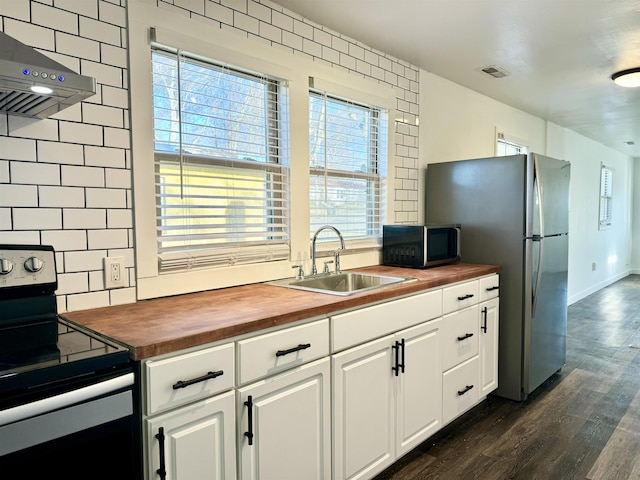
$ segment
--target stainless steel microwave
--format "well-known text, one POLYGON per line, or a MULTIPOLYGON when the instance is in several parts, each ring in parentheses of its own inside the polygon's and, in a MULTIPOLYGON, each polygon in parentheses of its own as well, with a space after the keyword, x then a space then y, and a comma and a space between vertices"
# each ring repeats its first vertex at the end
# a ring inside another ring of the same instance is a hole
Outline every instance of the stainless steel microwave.
POLYGON ((417 268, 422 268, 459 262, 461 258, 460 254, 461 236, 461 224, 427 224, 425 225, 383 225, 382 258, 383 265, 417 268))

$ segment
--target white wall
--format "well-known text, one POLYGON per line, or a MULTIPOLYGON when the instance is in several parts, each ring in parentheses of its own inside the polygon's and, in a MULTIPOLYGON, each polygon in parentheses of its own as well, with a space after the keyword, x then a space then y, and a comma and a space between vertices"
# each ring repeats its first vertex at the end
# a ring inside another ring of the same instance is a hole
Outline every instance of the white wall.
MULTIPOLYGON (((425 71, 420 72, 420 160, 423 172, 428 164, 459 159, 494 156, 496 130, 521 139, 532 151, 571 162, 569 269, 568 299, 570 304, 630 273, 631 268, 633 192, 633 159, 569 130, 494 100, 425 71), (601 162, 614 168, 614 226, 607 230, 598 230, 599 183, 601 162), (597 267, 592 270, 593 262, 597 267)), ((636 247, 635 265, 640 266, 640 247, 636 247)), ((640 211, 640 195, 635 196, 636 211, 640 211)), ((424 182, 420 183, 419 198, 424 198, 424 182)), ((640 173, 636 172, 636 185, 640 185, 640 173)), ((640 230, 640 222, 636 222, 636 231, 640 230)), ((420 218, 424 218, 424 210, 420 210, 420 218)))
MULTIPOLYGON (((634 199, 632 213, 632 238, 637 240, 632 243, 632 262, 631 266, 633 274, 640 274, 640 195, 640 187, 634 189, 634 199)), ((636 158, 634 162, 634 166, 633 185, 640 186, 640 158, 636 158)))

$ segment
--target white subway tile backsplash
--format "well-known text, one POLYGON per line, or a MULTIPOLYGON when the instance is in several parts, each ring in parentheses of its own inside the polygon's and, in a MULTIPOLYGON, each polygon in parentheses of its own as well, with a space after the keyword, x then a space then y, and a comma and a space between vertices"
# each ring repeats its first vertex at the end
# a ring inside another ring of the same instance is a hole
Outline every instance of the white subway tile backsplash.
POLYGON ((0 184, 5 183, 9 183, 10 181, 9 166, 9 161, 4 160, 0 160, 0 184))
POLYGON ((264 22, 260 22, 259 27, 259 35, 264 38, 277 43, 282 43, 282 33, 280 29, 273 26, 269 24, 264 22))
POLYGON ((60 140, 64 142, 83 144, 103 145, 103 130, 101 126, 71 122, 61 121, 59 122, 60 136, 60 140))
POLYGON ((106 181, 105 183, 106 187, 111 188, 120 188, 127 189, 131 188, 131 173, 129 170, 121 169, 105 169, 105 177, 106 181))
POLYGON ((87 123, 114 127, 123 128, 123 110, 118 108, 88 103, 82 103, 82 114, 83 122, 87 123))
POLYGON ((127 56, 126 49, 106 44, 101 44, 101 63, 111 65, 123 68, 123 69, 127 68, 127 56))
POLYGON ((60 295, 88 292, 89 288, 88 279, 88 272, 79 272, 75 273, 65 273, 57 275, 58 284, 58 288, 55 294, 60 295))
POLYGON ((84 75, 95 77, 97 82, 99 83, 116 87, 123 87, 123 71, 121 68, 113 66, 105 65, 91 61, 82 59, 80 65, 80 73, 84 75))
POLYGON ((65 166, 67 165, 61 167, 61 184, 68 186, 101 187, 105 186, 105 177, 103 168, 82 166, 65 166))
POLYGON ((28 117, 17 116, 11 115, 8 122, 9 134, 18 137, 24 137, 47 140, 58 140, 58 125, 56 120, 50 119, 36 119, 28 117))
POLYGON ((53 164, 14 161, 10 163, 11 183, 16 184, 45 185, 60 185, 60 166, 53 164))
MULTIPOLYGON (((10 208, 0 208, 0 231, 3 230, 12 230, 11 210, 10 208)), ((1 185, 0 188, 2 188, 1 185)))
POLYGON ((310 25, 299 20, 294 20, 294 25, 293 32, 298 35, 299 35, 308 39, 313 39, 314 30, 313 26, 310 25))
POLYGON ((126 27, 126 11, 125 7, 120 6, 116 4, 103 1, 100 1, 98 5, 99 17, 101 21, 116 25, 120 27, 126 27))
POLYGON ((258 27, 259 23, 258 19, 249 16, 238 12, 234 12, 234 27, 253 34, 258 35, 258 27))
POLYGON ((128 91, 125 89, 108 86, 104 85, 106 86, 102 86, 102 103, 106 105, 128 109, 128 91))
POLYGON ((258 19, 266 23, 271 23, 271 14, 272 10, 268 7, 260 4, 253 1, 248 1, 248 9, 247 11, 249 15, 258 19))
POLYGON ((282 35, 282 43, 287 46, 295 50, 302 50, 303 38, 293 33, 288 32, 283 30, 282 35))
POLYGON ((348 54, 349 47, 349 43, 343 39, 339 37, 334 36, 333 38, 332 36, 332 48, 333 48, 339 51, 339 52, 348 54))
POLYGON ((100 43, 96 41, 60 32, 56 32, 56 50, 57 52, 95 61, 100 61, 100 43))
POLYGON ((107 209, 107 228, 133 228, 132 211, 129 209, 107 209))
POLYGON ((126 229, 106 229, 104 230, 90 230, 87 232, 88 240, 88 248, 93 250, 98 249, 115 249, 128 247, 128 237, 126 229))
POLYGON ((77 13, 81 15, 90 17, 94 18, 98 18, 98 0, 55 0, 55 6, 62 9, 77 13))
POLYGON ((13 208, 13 228, 16 230, 37 230, 62 229, 62 213, 60 209, 46 208, 13 208))
POLYGON ((126 288, 113 289, 109 291, 110 297, 110 304, 113 305, 127 304, 135 302, 136 298, 136 289, 132 287, 126 288))
POLYGON ((43 27, 24 22, 18 21, 8 18, 4 20, 4 33, 8 34, 23 43, 30 46, 48 51, 55 51, 54 31, 48 28, 43 27))
POLYGON ((81 36, 87 38, 114 45, 121 46, 121 38, 120 27, 82 16, 79 19, 79 31, 81 36))
POLYGON ((38 205, 37 185, 24 185, 2 184, 0 187, 0 207, 37 207, 38 205))
POLYGON ((89 291, 95 291, 104 290, 105 286, 104 285, 104 275, 103 271, 89 271, 89 291))
POLYGON ((244 13, 247 13, 247 6, 248 0, 220 0, 220 3, 225 6, 229 7, 234 10, 244 13))
POLYGON ((86 231, 82 230, 52 230, 50 231, 43 231, 41 235, 43 244, 52 245, 57 252, 80 250, 87 250, 87 240, 86 231))
POLYGON ((85 153, 85 164, 92 166, 102 166, 107 167, 122 168, 126 167, 125 150, 117 148, 86 146, 84 147, 85 153))
POLYGON ((106 250, 87 250, 85 251, 69 251, 64 253, 64 272, 81 272, 93 270, 103 270, 103 263, 102 259, 106 256, 106 250))
MULTIPOLYGON (((50 117, 51 119, 62 120, 72 122, 82 122, 81 107, 81 103, 78 103, 71 106, 67 107, 55 114, 50 117)), ((94 101, 94 99, 99 98, 99 93, 86 99, 85 101, 94 101)))
POLYGON ((322 53, 322 48, 324 48, 320 44, 307 39, 303 37, 303 46, 302 50, 306 53, 315 57, 321 57, 322 53))
POLYGON ((130 144, 130 134, 128 129, 121 129, 106 127, 104 127, 104 145, 108 147, 125 148, 129 148, 130 144))
POLYGON ((39 162, 43 162, 65 164, 72 164, 81 165, 84 161, 83 149, 82 145, 47 141, 37 141, 37 153, 39 162))
POLYGON ((30 6, 29 2, 23 1, 2 1, 0 4, 0 15, 17 19, 22 20, 28 22, 30 18, 30 6))
POLYGON ((13 244, 40 244, 40 232, 36 230, 30 231, 12 230, 10 231, 0 231, 0 243, 13 244))
POLYGON ((204 15, 205 7, 204 8, 205 0, 173 0, 173 4, 178 7, 183 8, 192 12, 194 12, 200 15, 204 15))
POLYGON ((106 228, 106 209, 82 208, 63 208, 63 227, 65 230, 82 229, 102 229, 106 228))
POLYGON ((121 189, 114 189, 106 188, 102 189, 94 188, 86 188, 86 204, 87 208, 126 208, 126 191, 121 189))
POLYGON ((35 140, 7 137, 0 137, 0 159, 11 160, 36 161, 36 144, 35 140))
POLYGON ((71 207, 82 208, 85 204, 84 188, 76 187, 42 186, 44 185, 38 186, 39 196, 39 206, 44 207, 71 207))
POLYGON ((67 309, 69 312, 94 308, 109 306, 109 291, 105 290, 97 292, 79 294, 67 295, 66 299, 67 309))
POLYGON ((273 10, 272 13, 272 25, 287 31, 292 32, 293 30, 293 23, 294 21, 292 17, 283 13, 273 10))
POLYGON ((227 7, 213 1, 207 0, 205 4, 205 16, 216 20, 229 25, 233 25, 233 10, 227 7))
POLYGON ((74 34, 78 34, 78 15, 73 13, 34 2, 32 2, 31 11, 31 21, 35 24, 41 25, 50 28, 74 34))

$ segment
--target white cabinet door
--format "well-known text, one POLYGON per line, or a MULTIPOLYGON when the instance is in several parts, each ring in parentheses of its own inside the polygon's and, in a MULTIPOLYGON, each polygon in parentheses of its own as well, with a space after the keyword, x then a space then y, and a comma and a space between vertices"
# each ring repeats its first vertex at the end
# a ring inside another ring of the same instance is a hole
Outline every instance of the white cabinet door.
POLYGON ((441 428, 442 422, 442 320, 438 319, 403 331, 396 335, 396 342, 402 342, 404 352, 401 355, 400 362, 403 366, 396 378, 397 404, 396 415, 396 456, 402 455, 410 450, 441 428))
POLYGON ((146 433, 149 454, 147 478, 151 480, 228 480, 236 478, 235 421, 235 392, 229 392, 189 405, 146 421, 147 426, 146 433))
POLYGON ((480 395, 485 396, 497 388, 498 384, 498 353, 499 331, 499 299, 495 298, 480 304, 480 355, 481 363, 480 367, 481 381, 481 390, 480 395))
POLYGON ((255 480, 329 480, 331 476, 331 450, 330 385, 330 358, 324 359, 298 367, 288 372, 261 380, 238 390, 238 424, 239 478, 255 480))
POLYGON ((332 357, 334 424, 334 480, 359 479, 368 479, 391 464, 395 460, 394 443, 394 376, 391 370, 393 363, 391 346, 394 342, 394 336, 390 335, 379 339, 347 350, 332 357))

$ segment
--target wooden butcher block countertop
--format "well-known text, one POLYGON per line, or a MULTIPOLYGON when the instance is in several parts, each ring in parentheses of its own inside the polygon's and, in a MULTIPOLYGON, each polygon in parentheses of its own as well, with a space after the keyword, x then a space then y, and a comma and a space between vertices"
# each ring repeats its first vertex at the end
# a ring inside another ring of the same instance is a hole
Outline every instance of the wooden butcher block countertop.
POLYGON ((168 297, 140 301, 136 303, 65 313, 60 316, 128 346, 133 360, 139 360, 221 340, 304 319, 328 314, 480 276, 500 272, 499 266, 471 264, 456 264, 426 269, 411 269, 381 266, 375 266, 355 269, 355 271, 410 277, 418 279, 411 282, 347 296, 341 296, 303 291, 260 283, 168 297))

